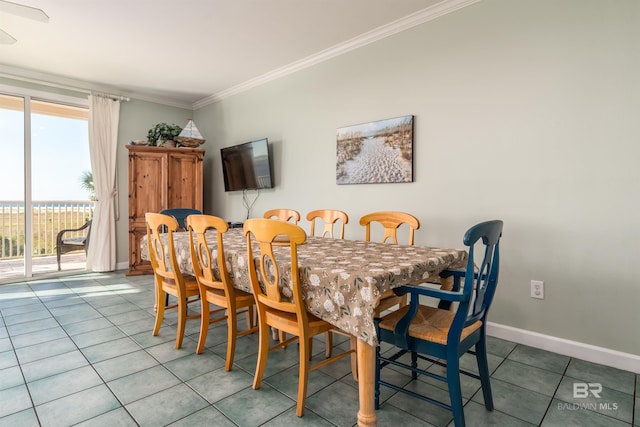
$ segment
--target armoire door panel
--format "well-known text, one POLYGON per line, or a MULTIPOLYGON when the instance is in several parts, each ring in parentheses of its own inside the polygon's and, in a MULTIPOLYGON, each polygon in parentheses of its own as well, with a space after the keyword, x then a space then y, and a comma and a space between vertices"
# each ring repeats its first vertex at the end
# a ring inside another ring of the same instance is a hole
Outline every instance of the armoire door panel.
POLYGON ((144 218, 145 212, 158 212, 163 209, 167 204, 167 161, 167 157, 165 153, 143 152, 130 157, 130 171, 129 216, 133 219, 144 218))
POLYGON ((169 175, 170 177, 168 187, 168 208, 176 208, 191 207, 202 210, 202 167, 203 161, 202 156, 190 154, 186 155, 177 154, 169 157, 169 175))

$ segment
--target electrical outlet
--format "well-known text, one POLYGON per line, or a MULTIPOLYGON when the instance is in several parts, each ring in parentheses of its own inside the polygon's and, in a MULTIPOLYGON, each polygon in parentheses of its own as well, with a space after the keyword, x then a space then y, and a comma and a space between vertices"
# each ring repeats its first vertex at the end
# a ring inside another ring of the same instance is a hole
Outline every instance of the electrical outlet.
POLYGON ((542 281, 535 280, 531 280, 531 297, 533 298, 540 299, 544 299, 544 282, 542 281))

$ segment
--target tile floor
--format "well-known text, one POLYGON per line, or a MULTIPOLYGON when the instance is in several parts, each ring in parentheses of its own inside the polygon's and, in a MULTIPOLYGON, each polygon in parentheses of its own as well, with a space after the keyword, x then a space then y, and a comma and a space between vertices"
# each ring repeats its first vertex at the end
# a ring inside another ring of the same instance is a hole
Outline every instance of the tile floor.
MULTIPOLYGON (((295 400, 297 383, 296 346, 270 354, 262 389, 255 391, 251 387, 256 358, 256 335, 249 335, 238 339, 234 370, 224 372, 226 330, 221 324, 210 331, 206 351, 200 355, 194 354, 199 326, 197 321, 189 321, 183 349, 174 350, 175 317, 168 316, 158 337, 151 336, 154 300, 151 276, 127 277, 122 271, 108 274, 91 273, 4 285, 0 285, 0 426, 197 426, 296 426, 355 426, 358 406, 357 384, 351 379, 348 358, 311 373, 305 415, 302 419, 295 416, 295 400)), ((489 344, 489 358, 495 407, 493 412, 485 411, 478 382, 463 376, 463 391, 467 424, 471 426, 640 426, 640 375, 594 364, 491 337, 489 344), (600 398, 573 398, 573 385, 579 382, 603 384, 600 398)), ((381 409, 377 412, 379 426, 444 426, 452 424, 449 412, 383 388, 381 409)), ((446 385, 420 379, 412 384, 417 390, 438 396, 446 396, 446 385)), ((384 377, 409 382, 405 374, 387 369, 384 377)), ((318 342, 316 360, 322 358, 324 345, 318 342)), ((472 369, 471 358, 462 361, 472 369)))

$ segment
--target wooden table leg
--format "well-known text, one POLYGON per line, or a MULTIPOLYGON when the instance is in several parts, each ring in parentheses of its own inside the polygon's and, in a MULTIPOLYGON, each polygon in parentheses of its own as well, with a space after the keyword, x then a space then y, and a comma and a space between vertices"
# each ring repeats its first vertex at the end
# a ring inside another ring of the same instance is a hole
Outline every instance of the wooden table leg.
POLYGON ((375 377, 375 347, 359 339, 358 338, 357 345, 358 379, 359 397, 358 427, 375 427, 377 421, 374 407, 375 377))
POLYGON ((440 289, 443 290, 451 291, 453 288, 453 276, 450 276, 445 278, 441 277, 440 279, 440 283, 441 285, 440 289))
MULTIPOLYGON (((452 275, 447 277, 439 277, 440 285, 441 285, 440 289, 450 291, 453 289, 454 280, 452 275)), ((445 301, 441 300, 438 305, 438 309, 448 310, 452 310, 452 305, 451 301, 445 301)))

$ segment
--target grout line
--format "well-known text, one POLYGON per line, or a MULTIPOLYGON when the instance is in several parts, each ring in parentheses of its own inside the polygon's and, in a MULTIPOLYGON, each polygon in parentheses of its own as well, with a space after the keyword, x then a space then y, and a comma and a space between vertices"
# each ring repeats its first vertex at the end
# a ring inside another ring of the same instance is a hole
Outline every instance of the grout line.
MULTIPOLYGON (((59 322, 57 317, 54 315, 46 304, 31 286, 30 282, 27 282, 29 286, 45 308, 57 322, 78 351, 87 362, 88 364, 102 382, 102 384, 106 387, 116 400, 130 417, 132 420, 136 420, 129 412, 124 405, 109 386, 105 380, 95 368, 93 363, 88 358, 72 337, 64 326, 59 322)), ((117 327, 113 322, 96 309, 94 306, 89 303, 77 292, 77 288, 70 288, 63 280, 59 280, 65 287, 71 291, 100 314, 100 316, 108 321, 117 327)), ((82 420, 82 422, 101 416, 109 412, 98 414, 86 420, 82 420)), ((40 424, 36 409, 36 405, 34 405, 32 400, 33 409, 40 424)), ((68 396, 87 390, 94 387, 90 387, 90 388, 73 393, 68 396)), ((79 323, 88 320, 96 320, 94 319, 85 319, 75 323, 79 323)), ((54 401, 67 396, 61 396, 51 402, 54 401)), ((90 333, 94 331, 86 331, 90 333)), ((93 281, 95 280, 91 279, 89 280, 93 281)), ((63 372, 69 372, 68 370, 63 372)), ((26 379, 25 384, 26 386, 26 379)))
MULTIPOLYGON (((190 386, 187 382, 193 379, 183 380, 165 366, 165 363, 161 362, 148 351, 152 346, 144 348, 133 338, 132 334, 125 332, 122 326, 126 324, 143 320, 144 319, 136 320, 119 325, 115 324, 111 319, 111 316, 105 315, 99 310, 112 305, 103 306, 99 308, 93 305, 91 300, 82 296, 83 292, 83 286, 74 287, 69 283, 58 278, 45 279, 50 280, 52 285, 59 281, 61 289, 67 289, 73 292, 67 296, 62 296, 60 299, 77 296, 85 303, 94 309, 100 314, 100 318, 80 320, 79 322, 87 320, 105 319, 123 333, 128 338, 135 342, 138 347, 154 359, 157 364, 156 366, 162 366, 169 371, 178 379, 179 383, 177 384, 184 384, 197 395, 218 411, 231 422, 234 422, 226 416, 216 405, 215 403, 209 403, 207 399, 190 386)), ((45 284, 42 289, 33 288, 34 282, 43 280, 43 278, 39 277, 23 283, 26 284, 33 295, 42 305, 62 329, 66 335, 66 337, 70 339, 75 347, 82 355, 88 364, 99 377, 110 392, 115 398, 121 407, 134 422, 138 423, 133 416, 111 389, 105 380, 96 370, 94 366, 94 363, 90 362, 81 349, 80 349, 67 330, 59 321, 57 317, 53 314, 47 303, 57 299, 48 300, 50 299, 42 300, 46 295, 42 295, 42 291, 48 289, 45 284), (39 291, 41 295, 38 294, 39 291)), ((92 283, 97 284, 106 290, 108 289, 107 287, 117 281, 121 280, 131 285, 131 287, 144 292, 149 290, 145 288, 148 286, 137 281, 128 281, 124 276, 116 275, 97 278, 86 277, 87 286, 91 286, 92 283), (101 283, 103 278, 106 283, 101 283)), ((31 408, 39 424, 40 421, 38 414, 22 368, 22 364, 18 358, 14 344, 5 321, 5 317, 0 309, 0 320, 2 318, 3 326, 7 332, 7 336, 11 345, 11 349, 15 357, 23 379, 24 385, 27 390, 31 404, 31 408)), ((636 399, 640 399, 640 395, 638 393, 638 383, 640 376, 634 373, 633 382, 632 405, 631 412, 632 410, 631 425, 638 420, 638 414, 636 402, 636 399)), ((550 402, 545 411, 543 416, 542 421, 549 415, 552 403, 560 387, 560 385, 565 378, 572 378, 567 376, 567 374, 569 367, 575 358, 570 357, 561 374, 561 378, 552 395, 550 402)), ((131 310, 131 312, 139 310, 146 313, 149 313, 148 308, 140 306, 143 300, 134 298, 132 300, 128 299, 129 295, 133 296, 139 293, 132 293, 130 294, 122 294, 121 297, 128 303, 136 307, 137 308, 131 310)), ((519 347, 530 347, 513 342, 514 346, 507 353, 504 357, 493 354, 493 356, 500 357, 501 361, 497 365, 490 376, 493 380, 493 375, 517 349, 519 347)), ((206 347, 205 351, 209 352, 221 358, 220 354, 214 352, 213 349, 222 346, 226 346, 226 341, 216 344, 211 347, 206 347)), ((345 374, 345 376, 338 378, 331 377, 332 381, 329 385, 325 386, 317 391, 316 393, 318 393, 335 383, 341 381, 346 376, 350 376, 350 374, 345 374)), ((242 371, 248 375, 253 375, 246 369, 244 369, 237 364, 238 358, 234 363, 234 370, 242 371)), ((265 377, 265 383, 269 385, 269 387, 290 399, 291 398, 278 389, 272 386, 265 377)), ((315 413, 321 419, 329 423, 333 424, 328 420, 321 416, 317 413, 308 408, 305 408, 305 412, 315 413)), ((197 336, 196 331, 193 334, 185 335, 185 339, 196 341, 193 337, 197 336)), ((598 412, 588 411, 593 414, 602 415, 619 421, 618 419, 598 412)), ((221 399, 222 400, 241 392, 247 388, 244 388, 234 393, 226 396, 221 399)), ((467 401, 466 406, 481 389, 480 387, 467 401)), ((270 421, 290 410, 290 407, 279 414, 276 415, 269 420, 270 421)), ((498 410, 495 411, 517 419, 517 417, 498 410)), ((108 411, 104 413, 96 415, 88 419, 93 419, 103 415, 112 411, 108 411)), ((174 328, 175 326, 167 323, 163 323, 163 327, 169 327, 174 328)), ((206 408, 206 407, 191 414, 186 415, 183 419, 188 417, 206 408)), ((12 416, 19 412, 8 414, 4 417, 12 416)), ((33 362, 46 359, 50 357, 34 360, 33 362)), ((248 355, 239 360, 245 359, 252 356, 248 355)), ((533 365, 529 365, 540 369, 544 369, 533 365)), ((283 371, 279 371, 272 375, 276 375, 283 371)), ((124 313, 117 313, 112 316, 119 315, 124 313)), ((95 332, 96 331, 92 330, 86 333, 95 332)), ((124 378, 130 374, 129 374, 119 378, 124 378)), ((105 344, 103 343, 99 343, 94 345, 105 344)), ((66 306, 61 306, 60 308, 68 307, 66 306)), ((72 322, 66 326, 74 324, 72 322)), ((113 356, 115 357, 119 357, 123 355, 113 356)), ((222 371, 225 367, 220 367, 222 371)), ((82 392, 83 390, 76 392, 77 393, 82 392)), ((157 345, 165 344, 164 342, 157 345)), ((189 355, 181 356, 182 357, 186 357, 189 355)), ((57 307, 53 307, 54 311, 57 307)), ((28 408, 23 410, 24 411, 28 410, 28 408)), ((4 418, 3 416, 0 421, 4 418)), ((128 311, 123 312, 127 313, 128 311)))

